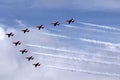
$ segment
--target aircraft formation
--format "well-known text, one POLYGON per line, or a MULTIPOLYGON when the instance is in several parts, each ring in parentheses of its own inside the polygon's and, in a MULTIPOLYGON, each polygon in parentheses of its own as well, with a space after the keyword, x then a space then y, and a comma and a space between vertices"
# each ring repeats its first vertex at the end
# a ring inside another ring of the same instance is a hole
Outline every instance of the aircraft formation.
MULTIPOLYGON (((60 24, 60 22, 58 21, 51 23, 54 27, 61 25, 60 24)), ((67 23, 69 24, 74 23, 75 20, 73 18, 71 19, 66 20, 67 23)), ((15 36, 13 35, 16 35, 12 32, 4 34, 8 36, 8 38, 15 36)), ((39 30, 46 28, 45 27, 44 25, 40 25, 35 27, 39 30)), ((16 41, 12 43, 16 46, 22 45, 21 44, 21 42, 20 41, 16 41)), ((29 56, 25 58, 29 61, 34 60, 34 57, 33 56, 29 56)), ((21 31, 25 34, 29 32, 31 31, 27 28, 22 30, 21 31)), ((28 53, 28 50, 26 49, 22 49, 24 50, 19 50, 19 52, 23 53, 21 54, 28 53)), ((32 64, 35 68, 40 66, 42 65, 38 62, 33 64, 32 64)))

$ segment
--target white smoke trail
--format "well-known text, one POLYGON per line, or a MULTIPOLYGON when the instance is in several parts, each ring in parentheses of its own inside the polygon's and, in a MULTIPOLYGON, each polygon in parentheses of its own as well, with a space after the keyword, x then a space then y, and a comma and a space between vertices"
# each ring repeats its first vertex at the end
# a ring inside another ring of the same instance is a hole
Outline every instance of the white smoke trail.
MULTIPOLYGON (((72 66, 74 65, 75 66, 80 66, 74 63, 76 62, 72 63, 66 62, 57 60, 55 60, 59 58, 55 57, 53 58, 52 56, 52 59, 40 58, 38 59, 42 62, 44 62, 44 64, 51 64, 49 65, 54 64, 59 64, 64 65, 62 64, 72 66)), ((48 57, 50 57, 49 55, 48 57)), ((44 55, 43 54, 43 56, 44 56, 44 55)))
POLYGON ((69 36, 62 35, 50 33, 42 33, 41 31, 41 34, 52 36, 57 37, 63 38, 67 39, 76 40, 87 42, 97 44, 108 46, 115 47, 116 48, 120 48, 120 44, 118 42, 117 44, 109 42, 101 41, 97 40, 93 40, 84 38, 73 38, 69 36))
POLYGON ((101 41, 88 39, 84 38, 73 38, 68 36, 56 34, 50 33, 40 33, 43 34, 51 36, 63 38, 75 40, 81 40, 79 41, 89 42, 93 43, 100 44, 107 46, 120 47, 120 45, 118 44, 116 44, 114 43, 101 41))
POLYGON ((60 29, 51 28, 49 29, 46 30, 58 31, 56 32, 62 32, 64 30, 60 29))
POLYGON ((104 32, 106 31, 102 30, 91 28, 93 29, 89 28, 86 28, 86 29, 82 27, 70 25, 64 25, 62 26, 75 29, 86 30, 99 32, 104 32))
POLYGON ((63 38, 69 39, 82 41, 87 42, 98 44, 105 45, 105 46, 109 46, 119 48, 120 46, 120 44, 116 44, 114 43, 101 41, 97 40, 93 40, 84 38, 73 38, 68 36, 56 34, 50 33, 42 33, 40 34, 45 34, 46 35, 58 37, 63 38))
POLYGON ((90 74, 100 75, 105 76, 109 76, 116 77, 120 78, 120 75, 115 73, 111 73, 113 74, 106 72, 99 72, 87 70, 77 69, 71 68, 59 67, 55 66, 47 65, 47 67, 52 68, 63 70, 70 71, 74 72, 72 71, 77 72, 78 72, 90 74))
POLYGON ((32 53, 40 55, 48 56, 53 57, 61 58, 74 60, 88 62, 95 63, 107 65, 113 65, 120 66, 120 64, 115 62, 111 62, 99 60, 94 60, 82 58, 70 57, 66 56, 56 55, 46 53, 32 52, 32 53))
MULTIPOLYGON (((85 28, 77 26, 69 25, 63 25, 64 27, 76 29, 79 30, 77 29, 81 30, 85 30, 92 31, 105 33, 105 31, 103 30, 97 29, 91 28, 93 29, 89 28, 85 28)), ((77 32, 73 32, 71 33, 77 34, 77 32)), ((70 32, 71 32, 71 31, 70 30, 70 32)))
POLYGON ((62 25, 65 27, 77 29, 82 29, 76 26, 70 25, 64 25, 66 24, 62 25))
POLYGON ((84 25, 93 26, 98 27, 96 28, 101 28, 109 30, 120 31, 120 29, 118 28, 113 27, 109 26, 107 26, 95 24, 83 22, 77 22, 84 25))
MULTIPOLYGON (((98 29, 91 28, 93 29, 89 28, 82 28, 78 26, 68 25, 64 25, 62 26, 69 28, 75 29, 79 30, 77 29, 81 30, 85 30, 92 31, 105 33, 106 31, 98 29)), ((51 30, 59 32, 65 31, 61 29, 49 28, 51 29, 47 29, 47 30, 51 30)), ((78 34, 78 32, 72 32, 73 35, 74 34, 78 34)), ((71 33, 71 31, 68 30, 67 32, 71 33)))
MULTIPOLYGON (((105 31, 97 29, 86 28, 86 29, 85 28, 81 28, 77 26, 69 25, 64 25, 62 26, 69 28, 75 29, 79 30, 77 29, 81 30, 86 30, 91 31, 102 32, 104 33, 105 31)), ((61 29, 49 28, 51 29, 47 29, 47 30, 51 30, 59 32, 65 31, 61 29)), ((78 32, 72 32, 68 30, 67 33, 78 34, 78 32)))
POLYGON ((84 38, 80 38, 78 39, 85 42, 89 42, 90 43, 102 45, 109 46, 117 48, 120 48, 120 44, 118 42, 117 44, 109 42, 102 41, 89 39, 84 38))
POLYGON ((92 54, 85 52, 80 52, 67 49, 64 49, 52 47, 43 46, 39 45, 25 44, 27 46, 41 48, 51 50, 53 50, 63 52, 69 53, 73 54, 71 53, 78 55, 92 56, 97 57, 95 58, 99 57, 97 58, 101 57, 106 58, 116 59, 120 60, 120 58, 118 57, 111 56, 113 57, 109 56, 103 55, 94 54, 92 54))
POLYGON ((69 39, 74 39, 68 36, 57 34, 49 33, 41 32, 41 34, 52 36, 57 37, 69 39))

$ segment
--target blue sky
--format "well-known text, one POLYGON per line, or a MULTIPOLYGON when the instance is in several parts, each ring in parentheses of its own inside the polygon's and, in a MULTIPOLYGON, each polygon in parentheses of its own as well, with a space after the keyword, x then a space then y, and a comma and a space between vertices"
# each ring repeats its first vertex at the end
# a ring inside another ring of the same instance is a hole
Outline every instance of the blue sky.
POLYGON ((28 80, 26 79, 33 80, 37 80, 42 79, 47 80, 51 79, 52 80, 79 80, 80 78, 83 80, 119 80, 120 76, 120 63, 119 65, 120 59, 120 53, 119 55, 120 43, 119 35, 120 33, 120 10, 119 12, 120 6, 120 1, 116 0, 59 0, 35 0, 37 1, 29 0, 0 0, 0 47, 1 51, 0 56, 0 80, 28 80), (18 47, 13 46, 11 42, 19 40, 22 42, 22 45, 18 47), (11 38, 7 38, 4 34, 12 31, 16 35, 11 38), (28 27, 32 31, 24 35, 20 30, 28 27), (34 27, 41 24, 45 25, 45 29, 39 31, 34 27), (29 53, 22 55, 18 51, 25 48, 28 49, 29 53), (34 61, 29 62, 24 58, 31 55, 35 57, 34 61), (66 22, 66 20, 71 18, 75 19, 75 23, 68 25, 66 22), (55 28, 51 23, 55 21, 60 21, 61 25, 55 28), (43 65, 35 69, 32 64, 37 62, 39 62, 43 65), (28 75, 29 77, 25 76, 28 75))
POLYGON ((111 22, 111 25, 119 25, 119 7, 120 7, 118 3, 119 3, 119 1, 109 0, 101 2, 103 1, 88 0, 84 1, 80 0, 72 0, 68 1, 64 0, 61 1, 57 0, 41 0, 43 1, 38 0, 34 1, 22 0, 23 1, 13 0, 7 1, 1 0, 0 3, 1 4, 0 6, 1 12, 0 17, 3 19, 7 20, 7 22, 8 24, 13 23, 15 19, 23 20, 25 22, 29 24, 31 24, 36 25, 41 23, 48 24, 55 20, 63 21, 67 19, 72 17, 78 20, 88 22, 92 22, 102 24, 108 24, 108 26, 111 22), (91 4, 93 3, 94 5, 91 4))

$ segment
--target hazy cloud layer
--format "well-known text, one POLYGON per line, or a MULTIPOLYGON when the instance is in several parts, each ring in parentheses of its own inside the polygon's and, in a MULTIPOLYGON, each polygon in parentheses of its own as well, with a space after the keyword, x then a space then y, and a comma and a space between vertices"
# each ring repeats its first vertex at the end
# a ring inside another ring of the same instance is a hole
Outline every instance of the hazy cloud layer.
MULTIPOLYGON (((28 80, 38 79, 42 79, 46 80, 50 79, 55 80, 74 80, 72 79, 79 80, 79 79, 86 80, 91 80, 89 79, 96 80, 119 80, 119 78, 107 76, 103 75, 105 76, 93 74, 92 73, 93 72, 99 72, 100 74, 104 73, 108 73, 114 76, 115 72, 118 76, 120 74, 118 70, 120 69, 119 66, 113 65, 102 64, 98 62, 98 63, 91 62, 77 61, 76 60, 60 58, 56 57, 52 57, 41 55, 32 54, 32 52, 45 53, 54 55, 59 56, 59 55, 71 57, 77 57, 85 59, 89 59, 93 61, 99 61, 103 60, 104 61, 108 61, 112 63, 117 62, 115 63, 119 64, 119 60, 109 58, 105 58, 93 56, 87 55, 89 56, 85 56, 84 53, 88 51, 85 51, 85 49, 83 54, 82 48, 78 47, 79 48, 75 47, 78 46, 80 44, 80 46, 88 45, 85 47, 91 47, 92 50, 94 49, 95 54, 98 54, 103 56, 106 55, 109 57, 109 56, 120 56, 119 54, 117 55, 115 52, 114 54, 110 53, 102 52, 101 48, 99 46, 89 45, 88 43, 79 42, 72 40, 67 39, 67 43, 65 38, 63 37, 57 37, 57 35, 53 37, 54 36, 44 35, 40 32, 50 34, 53 32, 50 30, 42 30, 40 31, 34 28, 29 28, 31 29, 30 33, 24 34, 19 30, 24 29, 26 24, 20 20, 16 20, 17 24, 17 25, 14 26, 21 26, 21 28, 16 28, 18 29, 12 28, 8 28, 5 30, 2 28, 0 28, 0 42, 1 46, 0 47, 1 51, 0 58, 0 79, 3 80, 8 80, 6 79, 13 80, 23 80, 30 79, 28 80), (84 73, 65 70, 63 70, 52 68, 48 68, 47 65, 62 67, 80 69, 86 70, 90 70, 92 72, 91 73, 84 73), (25 46, 24 44, 29 44, 42 45, 51 47, 53 50, 49 50, 41 48, 40 49, 36 48, 30 47, 25 46), (74 53, 68 53, 61 51, 60 52, 61 48, 68 50, 70 49, 72 50, 76 50, 74 51, 79 52, 83 55, 79 55, 74 53), (8 38, 5 35, 6 32, 11 32, 11 31, 15 33, 16 35, 12 38, 8 38), (11 43, 14 41, 16 41, 19 40, 23 43, 22 44, 21 46, 16 47, 11 43), (36 58, 35 59, 34 61, 29 62, 26 60, 25 59, 26 56, 29 56, 32 55, 36 58), (23 55, 18 51, 21 49, 23 49, 26 48, 29 50, 29 53, 23 55), (35 67, 31 65, 36 62, 40 62, 42 65, 42 66, 38 68, 33 68, 35 67), (58 50, 56 52, 52 47, 58 48, 58 50), (76 46, 72 46, 76 44, 74 43, 77 43, 76 46), (94 48, 97 47, 98 47, 98 50, 94 48), (94 47, 92 48, 91 46, 92 46, 94 47), (71 42, 68 41, 73 41, 71 42)), ((60 32, 59 30, 60 29, 58 26, 58 31, 61 34, 65 34, 72 37, 77 37, 81 35, 83 33, 79 33, 79 29, 69 28, 68 27, 63 29, 61 28, 60 32), (74 31, 76 31, 75 36, 70 32, 71 30, 74 31), (67 30, 65 31, 64 32, 63 30, 67 30)), ((84 32, 88 31, 89 28, 85 28, 81 30, 84 32)), ((89 53, 86 54, 91 54, 91 50, 89 48, 88 50, 89 53)), ((2 25, 7 26, 5 25, 3 23, 0 27, 4 27, 2 25)), ((104 48, 108 49, 108 47, 106 46, 102 48, 104 48)), ((87 34, 93 34, 88 32, 87 34)), ((114 34, 110 33, 112 34, 110 35, 116 35, 114 34)), ((108 34, 106 33, 105 33, 103 34, 108 34)), ((88 35, 86 35, 87 38, 88 35)), ((103 37, 101 36, 100 36, 98 37, 103 37)))
POLYGON ((120 0, 0 0, 0 9, 1 13, 0 24, 0 80, 42 80, 40 79, 47 80, 103 80, 120 80, 120 53, 119 55, 120 49, 120 32, 119 26, 114 27, 112 23, 119 23, 119 16, 120 0), (66 25, 65 21, 68 18, 76 18, 74 24, 70 25, 66 25), (36 24, 45 24, 45 29, 40 31, 35 28, 36 24), (60 21, 61 25, 57 27, 50 25, 52 21, 57 21, 56 20, 60 21), (15 47, 11 42, 18 41, 19 39, 22 43, 22 45, 15 47), (9 38, 4 34, 11 32, 11 31, 15 33, 15 37, 9 38), (24 58, 33 55, 35 58, 35 60, 29 62, 24 58), (35 69, 32 64, 37 62, 39 62, 43 65, 35 69), (26 34, 22 33, 21 30, 26 28, 30 28, 30 32, 26 34), (28 53, 22 55, 22 54, 18 51, 22 49, 28 49, 28 53), (99 25, 96 23, 101 23, 101 22, 105 25, 99 25), (29 44, 33 46, 27 46, 26 44, 29 44), (105 26, 108 22, 109 26, 105 26), (86 22, 80 22, 79 20, 84 21, 86 22), (88 22, 94 22, 92 23, 86 23, 88 22), (50 68, 49 66, 55 66, 50 68))
POLYGON ((0 1, 1 7, 11 7, 9 6, 13 7, 11 6, 15 7, 13 6, 20 7, 24 7, 22 6, 29 8, 34 8, 49 9, 71 9, 69 10, 73 9, 78 10, 82 9, 85 10, 83 9, 88 10, 108 10, 106 9, 111 10, 116 10, 120 8, 120 1, 118 0, 83 0, 85 1, 81 0, 68 0, 70 1, 64 0, 34 0, 36 1, 29 0, 31 1, 25 0, 19 0, 21 1, 16 0, 12 0, 6 1, 7 0, 2 0, 0 1))

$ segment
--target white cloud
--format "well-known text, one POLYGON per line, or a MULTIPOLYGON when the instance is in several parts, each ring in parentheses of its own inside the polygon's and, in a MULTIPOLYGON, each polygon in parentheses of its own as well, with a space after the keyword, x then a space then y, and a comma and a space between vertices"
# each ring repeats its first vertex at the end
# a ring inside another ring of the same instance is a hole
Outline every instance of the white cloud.
POLYGON ((77 10, 81 9, 85 10, 83 9, 88 10, 106 10, 106 9, 110 10, 119 9, 120 7, 120 1, 116 0, 83 0, 85 1, 81 0, 68 0, 70 1, 64 0, 40 0, 33 2, 33 3, 32 7, 39 8, 44 8, 42 9, 47 8, 54 8, 52 9, 56 8, 60 9, 58 8, 63 8, 68 9, 66 8, 73 9, 77 9, 77 10))
POLYGON ((14 21, 16 22, 18 27, 27 27, 27 25, 26 24, 22 22, 22 20, 15 19, 17 20, 14 21))
MULTIPOLYGON (((40 40, 39 37, 33 38, 37 35, 36 34, 39 34, 39 30, 37 33, 33 34, 31 30, 31 33, 29 34, 24 35, 20 30, 12 28, 8 29, 5 31, 4 29, 0 27, 1 34, 0 35, 1 36, 0 43, 1 44, 0 49, 1 50, 0 55, 0 79, 3 80, 9 79, 10 80, 22 80, 20 79, 24 80, 28 79, 30 80, 42 78, 42 77, 42 76, 39 75, 42 74, 40 75, 44 74, 47 74, 44 68, 44 66, 39 68, 35 69, 33 65, 32 67, 32 64, 39 61, 39 58, 37 61, 37 57, 35 58, 36 60, 31 62, 27 62, 27 60, 25 60, 25 57, 31 55, 30 53, 29 53, 25 55, 21 55, 19 52, 19 50, 25 48, 24 46, 15 47, 12 43, 14 41, 18 40, 22 41, 22 44, 24 44, 24 42, 36 43, 40 43, 44 42, 43 43, 47 42, 49 46, 50 45, 54 45, 54 40, 57 41, 55 40, 57 39, 48 37, 40 35, 38 36, 40 36, 40 40), (7 36, 5 36, 5 34, 7 30, 7 32, 9 32, 14 31, 15 35, 13 38, 7 38, 7 36), (47 41, 45 40, 49 40, 50 42, 50 43, 47 41), (29 77, 25 76, 28 75, 29 75, 29 77), (32 41, 35 40, 37 41, 32 41), (29 40, 30 39, 32 40, 29 40)), ((36 30, 32 29, 34 31, 38 30, 36 28, 36 30)), ((43 77, 44 79, 46 76, 43 77)), ((53 74, 50 72, 48 73, 50 73, 53 74)), ((48 74, 48 75, 49 76, 50 74, 48 74)), ((52 76, 54 75, 51 75, 51 77, 52 76)))
POLYGON ((75 0, 77 1, 71 0, 74 1, 73 4, 77 9, 81 9, 94 10, 102 10, 111 9, 109 10, 113 9, 112 10, 120 8, 120 4, 119 6, 120 1, 116 0, 83 0, 85 1, 81 0, 75 0))
POLYGON ((2 34, 5 34, 3 29, 1 27, 0 29, 0 40, 4 39, 4 35, 2 34))
POLYGON ((103 46, 107 48, 105 49, 112 49, 114 52, 114 50, 117 51, 118 51, 118 50, 120 47, 120 43, 114 43, 102 41, 89 39, 84 38, 80 38, 80 40, 86 42, 100 45, 105 45, 103 46))
POLYGON ((120 31, 120 28, 110 27, 112 26, 107 26, 96 24, 83 22, 79 22, 77 23, 89 26, 93 26, 99 28, 110 30, 116 31, 120 31))
MULTIPOLYGON (((26 47, 25 46, 21 46, 15 47, 12 43, 13 41, 20 40, 22 43, 22 45, 25 44, 35 44, 39 45, 42 44, 46 46, 52 46, 56 47, 60 46, 64 44, 64 42, 58 41, 60 40, 56 37, 46 36, 39 33, 41 32, 45 32, 49 33, 50 32, 46 30, 42 30, 40 31, 36 29, 30 28, 31 32, 26 34, 22 33, 19 29, 10 28, 6 30, 5 31, 2 27, 2 25, 0 29, 1 33, 0 36, 5 37, 0 39, 0 51, 1 49, 0 56, 0 79, 3 80, 27 80, 25 79, 34 80, 40 79, 49 80, 47 79, 56 80, 74 80, 72 79, 79 80, 79 79, 86 80, 90 80, 90 79, 94 80, 98 79, 96 80, 119 80, 118 78, 114 77, 101 76, 90 74, 77 72, 73 72, 61 70, 58 70, 53 68, 49 68, 45 66, 44 62, 48 64, 50 64, 58 66, 64 66, 67 64, 63 64, 61 63, 66 62, 70 64, 76 68, 76 66, 73 65, 76 64, 78 65, 78 67, 85 68, 83 67, 88 66, 90 70, 91 69, 95 68, 97 70, 98 67, 100 70, 104 70, 104 68, 100 68, 101 67, 101 65, 89 63, 86 64, 86 63, 81 62, 81 64, 79 62, 79 65, 77 63, 71 60, 72 61, 61 59, 53 58, 49 58, 41 56, 37 56, 33 54, 31 54, 31 51, 43 52, 44 51, 48 53, 52 53, 57 54, 57 51, 53 52, 49 52, 48 50, 39 49, 26 47), (7 36, 4 36, 6 32, 10 32, 13 31, 16 35, 12 38, 7 38, 7 36), (19 50, 25 48, 29 49, 29 53, 23 55, 19 53, 19 50), (30 62, 29 62, 26 60, 25 59, 26 56, 28 56, 31 55, 35 56, 35 60, 30 62), (42 63, 42 66, 38 68, 34 68, 31 64, 36 62, 38 62, 42 63), (51 63, 50 60, 51 60, 58 62, 62 62, 60 63, 54 63, 56 62, 51 63), (79 66, 80 64, 81 66, 79 66), (39 59, 40 58, 42 59, 39 59), (93 67, 90 67, 91 66, 93 67)), ((102 65, 102 66, 107 68, 108 70, 112 68, 116 69, 116 67, 112 67, 110 66, 102 65)), ((70 67, 70 65, 66 65, 69 67, 70 67)), ((117 69, 119 69, 118 67, 117 69)), ((113 72, 115 72, 114 70, 113 72)), ((21 24, 21 21, 20 22, 21 24)), ((111 73, 112 75, 112 72, 111 73)))
MULTIPOLYGON (((19 0, 21 1, 15 0, 8 0, 10 1, 5 0, 1 0, 1 2, 0 0, 1 6, 5 6, 8 7, 10 5, 14 7, 20 5, 24 5, 27 9, 28 7, 30 8, 34 8, 49 9, 72 9, 70 10, 74 9, 81 10, 81 9, 86 10, 118 10, 120 7, 120 1, 118 0, 68 0, 70 1, 66 0, 34 0, 36 1, 31 0, 27 1, 29 0, 19 0), (24 4, 28 3, 27 4, 27 5, 24 4)), ((24 7, 22 6, 21 6, 22 8, 24 7)))

